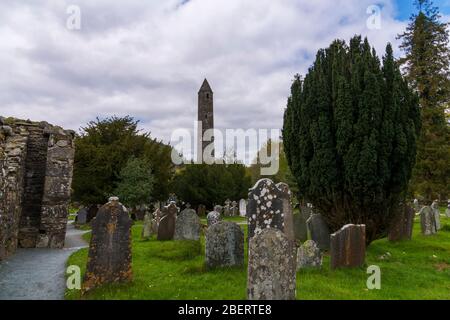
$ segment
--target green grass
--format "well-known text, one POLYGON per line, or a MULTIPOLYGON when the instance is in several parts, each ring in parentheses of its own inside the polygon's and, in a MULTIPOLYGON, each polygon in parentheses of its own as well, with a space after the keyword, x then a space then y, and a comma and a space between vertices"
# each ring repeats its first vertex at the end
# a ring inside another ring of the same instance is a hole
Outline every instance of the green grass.
MULTIPOLYGON (((376 241, 368 247, 365 268, 334 270, 329 270, 329 256, 325 256, 322 270, 303 270, 297 273, 297 299, 311 300, 318 299, 450 299, 450 219, 441 217, 444 228, 436 235, 426 237, 420 234, 420 226, 416 217, 413 240, 396 243, 391 243, 384 239, 376 241), (367 290, 366 285, 367 278, 366 267, 370 265, 378 265, 381 269, 381 290, 367 290), (392 255, 386 261, 379 258, 388 251, 392 255)), ((208 270, 204 267, 204 236, 199 242, 185 241, 158 242, 154 238, 147 241, 140 241, 141 225, 135 225, 132 230, 133 244, 133 266, 134 280, 131 284, 109 285, 97 289, 82 297, 78 291, 70 290, 66 292, 66 299, 221 299, 246 299, 246 267, 208 270)), ((83 249, 71 255, 68 265, 79 265, 84 273, 87 257, 87 249, 83 249)), ((245 232, 248 227, 241 225, 245 232)), ((84 237, 89 238, 89 233, 84 237)))

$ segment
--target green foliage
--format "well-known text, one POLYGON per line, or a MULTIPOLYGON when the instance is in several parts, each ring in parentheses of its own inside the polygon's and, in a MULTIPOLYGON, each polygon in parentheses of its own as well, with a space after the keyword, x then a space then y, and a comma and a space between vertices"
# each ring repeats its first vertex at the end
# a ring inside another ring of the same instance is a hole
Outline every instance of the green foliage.
POLYGON ((103 120, 97 119, 88 123, 86 127, 82 128, 75 141, 76 147, 73 182, 72 186, 74 190, 73 199, 86 205, 93 204, 103 204, 109 195, 113 195, 116 187, 120 180, 120 173, 131 157, 147 160, 152 168, 152 173, 155 179, 152 197, 156 200, 162 200, 168 196, 168 185, 173 172, 173 166, 171 160, 171 147, 150 138, 149 134, 140 132, 137 127, 139 122, 128 116, 121 118, 115 116, 103 120))
POLYGON ((408 87, 394 60, 391 45, 387 46, 382 68, 378 58, 366 39, 361 42, 361 37, 355 36, 347 47, 344 41, 335 40, 328 49, 319 50, 314 63, 303 81, 298 75, 293 82, 284 117, 283 139, 287 160, 298 185, 301 196, 316 207, 324 216, 331 230, 335 231, 348 223, 366 223, 366 238, 368 243, 386 235, 387 227, 398 203, 402 200, 410 178, 416 151, 416 138, 420 129, 420 115, 417 98, 408 87))
POLYGON ((149 203, 151 199, 154 183, 154 179, 151 166, 148 160, 144 159, 140 159, 132 157, 128 161, 124 168, 122 170, 119 177, 120 180, 114 193, 116 195, 120 198, 121 202, 125 204, 128 208, 133 208, 139 205, 149 203))
POLYGON ((251 185, 250 177, 246 175, 246 169, 244 165, 236 163, 231 164, 190 164, 181 169, 174 177, 172 187, 176 195, 182 200, 189 203, 195 207, 201 204, 205 205, 211 210, 215 204, 223 204, 226 199, 236 200, 237 201, 242 198, 247 198, 248 190, 251 185))
POLYGON ((438 8, 432 6, 432 1, 426 0, 421 0, 416 2, 419 13, 412 16, 406 31, 398 37, 403 40, 400 47, 405 52, 405 56, 400 61, 404 68, 407 78, 419 95, 420 103, 422 110, 422 118, 423 128, 418 144, 417 163, 414 170, 411 186, 411 190, 416 197, 420 197, 427 201, 431 201, 437 198, 442 200, 447 199, 450 194, 450 138, 450 126, 446 118, 445 110, 448 106, 450 101, 450 56, 448 23, 439 22, 441 17, 438 8))

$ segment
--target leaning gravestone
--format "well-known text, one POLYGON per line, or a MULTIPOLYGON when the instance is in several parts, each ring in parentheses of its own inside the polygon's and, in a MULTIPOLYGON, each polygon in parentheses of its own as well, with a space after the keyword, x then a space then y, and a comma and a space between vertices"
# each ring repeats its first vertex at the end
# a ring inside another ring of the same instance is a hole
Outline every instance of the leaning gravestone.
POLYGON ((298 248, 297 255, 297 269, 308 268, 320 268, 322 265, 322 254, 319 248, 315 242, 311 240, 307 240, 303 245, 298 248))
POLYGON ((398 212, 396 215, 390 225, 388 236, 388 240, 392 241, 411 240, 415 213, 414 209, 406 205, 402 205, 398 208, 398 212))
POLYGON ((269 228, 263 230, 250 239, 249 248, 247 284, 247 298, 250 300, 294 300, 296 296, 296 255, 294 242, 290 241, 282 231, 274 228, 269 228))
POLYGON ((436 200, 432 203, 431 207, 433 211, 435 219, 436 229, 437 231, 441 229, 440 216, 439 204, 437 200, 436 200))
POLYGON ((239 203, 239 212, 241 217, 245 217, 246 216, 246 212, 247 202, 245 199, 241 199, 239 203))
POLYGON ((244 234, 240 227, 236 223, 223 221, 214 224, 206 230, 206 248, 205 250, 206 264, 208 268, 219 267, 225 267, 240 266, 244 264, 244 234))
POLYGON ((262 179, 257 182, 253 188, 249 190, 249 198, 247 207, 248 225, 248 235, 249 239, 263 230, 267 228, 274 228, 285 232, 285 215, 292 215, 292 210, 288 208, 290 205, 290 192, 285 184, 279 184, 277 185, 269 179, 262 179))
POLYGON ((161 241, 172 240, 174 236, 175 230, 175 225, 178 211, 178 207, 176 206, 175 202, 171 202, 168 206, 163 207, 161 214, 162 214, 158 226, 157 240, 161 241))
POLYGON ((181 213, 176 219, 174 240, 199 240, 200 236, 201 223, 199 218, 195 211, 191 209, 184 209, 181 213))
POLYGON ((131 228, 132 222, 125 207, 120 203, 118 197, 111 197, 109 202, 101 207, 92 223, 92 234, 89 249, 88 261, 83 283, 83 293, 103 284, 129 281, 132 279, 131 234, 131 228))
POLYGON ((420 215, 421 228, 422 234, 427 235, 431 235, 436 233, 437 232, 435 215, 431 207, 427 206, 424 206, 420 211, 419 215, 420 215))
POLYGON ((221 216, 219 212, 213 211, 209 213, 208 212, 207 219, 207 223, 208 227, 213 225, 213 224, 217 223, 221 220, 221 216))
POLYGON ((87 212, 86 208, 83 208, 79 210, 76 217, 76 223, 80 225, 83 225, 87 223, 87 219, 88 211, 87 212))
POLYGON ((363 265, 365 260, 366 240, 365 234, 366 226, 364 225, 347 224, 335 233, 331 235, 331 243, 330 247, 331 255, 331 259, 330 264, 332 269, 344 267, 359 267, 363 265))
POLYGON ((330 234, 329 229, 326 223, 321 214, 315 214, 313 213, 307 221, 307 225, 311 236, 311 239, 317 243, 318 247, 322 250, 329 250, 330 246, 330 234))
POLYGON ((141 238, 145 239, 149 239, 151 236, 153 232, 152 227, 152 219, 151 214, 147 212, 144 217, 144 222, 142 231, 141 236, 141 238))

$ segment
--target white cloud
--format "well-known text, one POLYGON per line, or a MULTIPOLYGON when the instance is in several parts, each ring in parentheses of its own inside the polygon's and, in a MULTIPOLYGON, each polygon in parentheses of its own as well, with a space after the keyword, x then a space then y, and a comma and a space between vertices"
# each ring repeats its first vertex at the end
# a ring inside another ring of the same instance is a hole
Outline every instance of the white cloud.
POLYGON ((155 136, 168 141, 173 130, 179 127, 191 128, 196 116, 196 93, 205 76, 209 79, 215 93, 215 123, 218 128, 281 128, 284 108, 294 73, 305 73, 319 48, 327 46, 334 38, 348 39, 355 34, 367 35, 380 54, 388 41, 395 43, 395 36, 404 28, 404 24, 393 19, 394 7, 389 0, 376 1, 382 5, 382 29, 369 31, 366 26, 366 9, 374 0, 318 0, 213 0, 118 1, 60 0, 19 1, 7 0, 2 2, 0 17, 0 114, 47 121, 75 129, 98 116, 129 115, 141 120, 142 126, 155 136), (66 7, 71 4, 79 5, 82 13, 81 31, 66 30, 66 7))

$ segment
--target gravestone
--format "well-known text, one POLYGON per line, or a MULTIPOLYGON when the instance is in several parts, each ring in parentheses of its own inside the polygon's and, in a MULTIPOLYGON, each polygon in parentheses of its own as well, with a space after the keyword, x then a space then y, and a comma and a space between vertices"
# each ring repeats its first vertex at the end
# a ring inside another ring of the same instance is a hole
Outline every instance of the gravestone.
POLYGON ((240 266, 244 264, 244 234, 240 227, 236 223, 223 221, 214 224, 206 230, 206 245, 205 254, 207 267, 211 268, 216 267, 225 267, 240 266))
POLYGON ((296 297, 296 255, 294 242, 290 241, 283 232, 275 228, 267 228, 257 233, 254 237, 250 238, 249 249, 247 283, 247 296, 248 300, 294 300, 296 297))
POLYGON ((233 201, 231 204, 231 215, 233 216, 237 216, 239 215, 239 211, 238 204, 236 201, 233 201))
POLYGON ((184 209, 181 213, 176 219, 175 228, 174 240, 199 240, 200 236, 200 230, 201 226, 200 219, 194 210, 190 209, 184 209))
POLYGON ((311 236, 311 239, 316 242, 316 243, 321 250, 329 250, 330 246, 330 232, 328 227, 326 223, 321 214, 315 214, 313 213, 307 221, 307 225, 311 236))
POLYGON ((225 202, 225 206, 223 208, 223 213, 224 217, 230 217, 231 215, 231 202, 228 198, 225 202))
POLYGON ((322 265, 322 258, 323 260, 322 254, 319 248, 315 242, 311 240, 307 240, 304 244, 299 247, 297 253, 297 269, 308 268, 320 268, 322 265))
POLYGON ((158 227, 157 240, 162 241, 173 240, 174 235, 175 231, 175 225, 178 211, 178 207, 176 206, 175 202, 171 202, 168 206, 163 207, 161 214, 162 215, 159 222, 158 227))
POLYGON ((432 203, 431 207, 433 211, 435 220, 436 228, 437 231, 441 229, 440 216, 439 204, 438 200, 436 200, 432 203))
POLYGON ((420 210, 419 200, 418 199, 414 199, 413 204, 413 205, 415 212, 419 212, 420 210))
POLYGON ((359 267, 363 265, 365 260, 366 242, 365 232, 367 226, 361 225, 347 224, 338 231, 331 235, 331 243, 330 247, 331 255, 330 265, 332 270, 333 269, 344 267, 359 267))
POLYGON ((215 205, 213 211, 214 211, 220 214, 223 214, 223 207, 220 205, 215 205))
POLYGON ((83 293, 106 283, 114 283, 128 281, 132 280, 132 268, 131 264, 132 260, 131 245, 131 228, 132 222, 125 207, 119 201, 117 197, 111 197, 108 203, 101 207, 92 223, 92 236, 90 241, 89 252, 86 271, 83 283, 83 293))
POLYGON ((97 205, 91 205, 90 207, 89 205, 88 211, 86 223, 90 223, 96 216, 99 209, 99 206, 97 205))
POLYGON ((398 212, 394 218, 390 225, 388 236, 388 240, 392 241, 411 240, 415 213, 414 209, 406 205, 402 205, 398 208, 398 212))
POLYGON ((447 203, 448 203, 445 213, 446 215, 446 217, 450 218, 450 200, 449 199, 447 203))
POLYGON ((278 183, 276 186, 281 192, 283 196, 280 198, 282 202, 282 214, 284 215, 283 219, 284 227, 284 232, 290 241, 295 241, 294 221, 292 205, 291 204, 291 193, 287 184, 283 183, 278 183))
POLYGON ((149 239, 153 233, 152 224, 152 218, 151 214, 147 212, 144 217, 144 222, 142 232, 141 234, 141 238, 145 239, 149 239))
POLYGON ((253 188, 249 190, 249 198, 247 207, 248 227, 248 235, 249 239, 263 230, 267 228, 274 228, 285 232, 285 222, 284 224, 285 214, 289 215, 293 212, 290 208, 290 192, 285 184, 279 184, 277 185, 269 179, 262 179, 257 182, 253 188))
POLYGON ((419 215, 420 215, 421 228, 422 234, 427 235, 432 235, 436 233, 437 232, 435 215, 432 208, 428 206, 424 206, 420 211, 419 215))
POLYGON ((221 219, 221 214, 219 212, 213 211, 209 213, 208 212, 207 219, 207 223, 208 227, 212 226, 213 224, 218 223, 221 219))
POLYGON ((88 211, 84 208, 83 208, 79 210, 76 217, 76 223, 80 225, 83 225, 87 223, 87 219, 88 211))
POLYGON ((151 223, 151 227, 153 235, 158 233, 158 227, 161 216, 161 211, 158 207, 153 213, 152 215, 153 217, 151 223))
POLYGON ((294 215, 294 229, 295 239, 301 242, 305 242, 306 241, 308 237, 306 220, 301 213, 299 213, 294 215))
POLYGON ((245 217, 246 216, 246 212, 247 202, 245 199, 241 199, 239 203, 239 212, 241 217, 245 217))
POLYGON ((201 203, 198 207, 197 212, 198 216, 201 217, 205 217, 206 215, 206 206, 202 204, 201 203))

